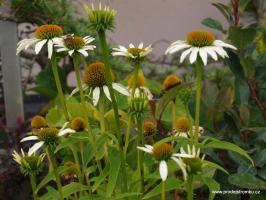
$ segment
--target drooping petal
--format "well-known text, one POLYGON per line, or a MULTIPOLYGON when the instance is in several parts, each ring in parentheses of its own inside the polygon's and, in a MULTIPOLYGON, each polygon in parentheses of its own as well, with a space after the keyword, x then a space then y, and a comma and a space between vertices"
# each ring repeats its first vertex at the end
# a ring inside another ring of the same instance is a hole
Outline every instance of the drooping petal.
POLYGON ((234 49, 232 50, 236 50, 238 49, 234 46, 230 44, 228 44, 220 40, 215 40, 213 44, 216 46, 220 47, 224 47, 234 49))
POLYGON ((202 60, 204 65, 206 66, 207 64, 208 59, 207 55, 207 51, 203 48, 200 48, 199 50, 199 54, 202 60))
POLYGON ((137 147, 138 149, 150 154, 152 154, 152 150, 148 148, 144 147, 137 147))
POLYGON ((29 136, 24 138, 19 142, 22 142, 34 140, 38 140, 40 139, 36 136, 29 136))
POLYGON ((212 46, 212 49, 216 52, 223 58, 228 57, 228 55, 224 49, 222 47, 212 46))
POLYGON ((36 143, 29 149, 28 154, 31 155, 34 153, 45 144, 43 143, 45 142, 41 141, 37 143, 36 143))
POLYGON ((47 48, 48 46, 48 58, 51 59, 53 52, 53 44, 52 40, 49 40, 48 43, 47 48))
POLYGON ((187 173, 185 165, 182 161, 181 159, 178 159, 174 157, 171 157, 172 160, 175 161, 180 168, 183 174, 184 180, 187 180, 187 173))
POLYGON ((97 87, 95 89, 94 87, 93 94, 93 104, 95 107, 98 103, 100 96, 100 89, 101 88, 97 87))
POLYGON ((188 49, 183 52, 182 53, 180 59, 180 63, 184 63, 183 62, 189 53, 191 53, 192 49, 193 48, 190 48, 188 49))
POLYGON ((47 40, 42 40, 36 44, 35 47, 35 53, 38 54, 39 54, 40 51, 45 44, 46 44, 47 40))
POLYGON ((109 90, 107 86, 103 86, 103 90, 107 98, 111 101, 113 101, 111 99, 109 90))
POLYGON ((69 56, 72 56, 75 51, 74 49, 72 50, 71 50, 68 52, 69 56))
POLYGON ((205 47, 205 49, 210 56, 216 61, 218 60, 218 57, 215 51, 210 47, 205 47))
POLYGON ((130 94, 128 90, 121 84, 117 83, 113 83, 112 86, 115 90, 124 95, 129 96, 130 96, 130 94))
POLYGON ((166 181, 168 173, 168 169, 166 161, 162 160, 160 163, 159 168, 159 170, 162 181, 166 181))
POLYGON ((199 48, 198 47, 194 47, 192 50, 190 57, 190 63, 193 64, 197 59, 199 48))
POLYGON ((191 45, 184 43, 180 43, 182 44, 176 44, 175 46, 171 46, 166 50, 165 54, 172 54, 179 51, 183 49, 189 48, 190 46, 191 45))

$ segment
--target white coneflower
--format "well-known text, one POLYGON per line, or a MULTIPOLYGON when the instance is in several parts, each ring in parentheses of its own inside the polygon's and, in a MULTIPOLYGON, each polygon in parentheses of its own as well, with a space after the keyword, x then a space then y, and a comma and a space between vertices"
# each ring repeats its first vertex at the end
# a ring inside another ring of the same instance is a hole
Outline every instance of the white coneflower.
POLYGON ((225 48, 230 48, 234 50, 238 49, 237 48, 220 40, 216 40, 215 36, 210 32, 206 31, 193 31, 189 33, 188 32, 186 39, 187 40, 179 40, 171 44, 167 49, 165 53, 168 54, 172 54, 179 51, 183 51, 180 58, 180 62, 182 63, 186 57, 190 54, 189 59, 191 64, 195 62, 196 62, 198 55, 206 66, 207 65, 208 55, 210 55, 215 61, 218 60, 218 55, 219 55, 223 58, 228 57, 228 55, 224 49, 225 48))
POLYGON ((148 46, 144 48, 142 43, 139 44, 138 47, 136 47, 131 43, 128 48, 127 48, 123 46, 119 45, 118 48, 113 48, 112 56, 122 56, 130 58, 135 60, 136 59, 141 59, 147 56, 148 54, 152 52, 152 50, 151 45, 148 46))
POLYGON ((159 166, 159 170, 162 181, 166 181, 168 174, 167 160, 171 159, 177 163, 177 164, 180 168, 183 174, 184 180, 188 179, 187 178, 186 166, 182 160, 183 159, 178 158, 178 156, 172 152, 172 148, 171 144, 165 143, 163 144, 155 144, 154 146, 148 145, 143 146, 145 147, 137 147, 138 149, 150 154, 158 161, 160 162, 159 166))
POLYGON ((63 34, 63 30, 60 26, 56 25, 46 24, 48 25, 43 25, 38 27, 35 32, 35 38, 25 39, 24 39, 19 42, 18 43, 17 52, 17 56, 22 50, 26 49, 25 50, 29 48, 31 46, 35 45, 35 53, 38 55, 44 45, 47 44, 48 54, 48 58, 51 59, 53 52, 54 44, 54 40, 57 38, 62 36, 63 34))
MULTIPOLYGON (((110 93, 108 88, 106 84, 106 72, 104 63, 100 62, 97 62, 90 64, 84 72, 83 79, 85 85, 83 85, 83 89, 85 90, 89 90, 89 94, 93 93, 92 94, 93 104, 95 107, 98 103, 101 95, 101 92, 103 92, 107 98, 111 101, 110 93)), ((112 83, 112 87, 117 91, 122 94, 128 96, 130 95, 128 90, 122 85, 118 83, 112 83)), ((73 96, 73 91, 72 94, 73 96)))
POLYGON ((88 56, 88 50, 93 50, 97 47, 94 45, 90 45, 91 42, 95 40, 95 38, 88 36, 82 38, 82 37, 71 35, 67 35, 59 38, 54 39, 55 48, 56 47, 58 48, 57 51, 58 52, 68 52, 69 56, 71 56, 75 53, 79 53, 86 57, 88 56))
POLYGON ((36 132, 36 135, 28 136, 22 139, 21 142, 30 141, 39 141, 36 143, 30 148, 29 153, 30 154, 32 154, 42 147, 43 145, 50 146, 55 146, 58 142, 59 138, 69 133, 73 133, 76 132, 76 131, 70 128, 67 128, 68 122, 66 122, 62 128, 60 130, 56 128, 43 128, 36 132))

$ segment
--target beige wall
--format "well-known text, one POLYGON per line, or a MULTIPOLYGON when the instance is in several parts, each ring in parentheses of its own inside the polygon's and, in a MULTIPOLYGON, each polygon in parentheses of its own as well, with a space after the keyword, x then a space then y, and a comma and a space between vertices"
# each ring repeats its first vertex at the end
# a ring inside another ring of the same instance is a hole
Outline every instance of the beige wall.
MULTIPOLYGON (((109 0, 111 6, 117 10, 117 28, 114 33, 111 33, 110 36, 115 43, 126 45, 130 42, 134 43, 138 43, 142 41, 146 44, 157 44, 154 50, 156 55, 163 53, 168 44, 164 42, 156 42, 163 40, 169 41, 171 42, 175 40, 184 38, 185 34, 192 30, 205 28, 201 24, 201 20, 207 17, 212 17, 224 21, 223 17, 216 8, 210 4, 215 2, 228 3, 230 0, 109 0)), ((98 2, 94 0, 86 2, 98 2)))

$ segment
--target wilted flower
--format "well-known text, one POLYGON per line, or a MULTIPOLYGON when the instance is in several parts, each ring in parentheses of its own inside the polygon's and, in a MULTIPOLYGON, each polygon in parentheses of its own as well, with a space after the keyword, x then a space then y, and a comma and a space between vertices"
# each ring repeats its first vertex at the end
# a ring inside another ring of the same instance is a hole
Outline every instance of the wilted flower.
POLYGON ((129 48, 127 48, 123 46, 119 45, 118 48, 113 48, 112 56, 122 56, 127 57, 134 60, 138 60, 142 59, 148 55, 148 54, 152 52, 152 50, 151 45, 148 46, 144 48, 142 43, 139 44, 138 47, 136 47, 131 43, 130 45, 129 43, 129 48))
POLYGON ((223 58, 228 57, 228 55, 224 48, 230 48, 236 50, 236 47, 235 47, 220 40, 216 40, 215 36, 210 32, 206 31, 193 31, 189 33, 188 33, 185 41, 181 40, 179 40, 171 44, 167 49, 165 53, 168 54, 172 54, 179 51, 184 50, 181 55, 180 60, 181 64, 183 62, 186 57, 190 54, 189 60, 192 65, 197 60, 198 56, 200 57, 203 62, 204 65, 207 65, 208 55, 210 55, 215 61, 219 60, 217 55, 219 55, 223 58))
MULTIPOLYGON (((84 83, 87 85, 82 88, 85 90, 89 89, 89 93, 92 93, 93 99, 93 105, 97 106, 101 93, 102 92, 103 92, 107 98, 111 101, 110 93, 108 88, 106 84, 106 71, 104 63, 100 62, 96 62, 89 65, 84 72, 83 79, 84 83)), ((117 91, 122 94, 128 96, 130 95, 128 90, 122 85, 118 83, 112 83, 112 87, 117 91)), ((73 91, 72 94, 73 96, 73 91)))
POLYGON ((90 45, 91 42, 95 40, 93 37, 87 36, 82 38, 82 37, 71 35, 66 35, 68 36, 63 36, 59 38, 54 39, 55 48, 56 47, 58 48, 57 51, 58 52, 68 52, 69 56, 71 56, 75 53, 79 53, 86 57, 87 56, 88 56, 87 50, 95 50, 93 49, 97 47, 94 45, 90 45))
POLYGON ((87 128, 87 122, 83 119, 85 118, 80 117, 76 117, 72 119, 71 124, 71 129, 72 129, 78 132, 83 131, 87 128))
POLYGON ((181 77, 180 79, 177 75, 173 74, 172 75, 168 75, 165 79, 163 83, 164 90, 166 91, 172 88, 181 84, 182 82, 181 77))
MULTIPOLYGON (((137 77, 137 79, 135 91, 134 97, 139 97, 141 93, 145 93, 145 94, 148 98, 150 101, 153 97, 153 96, 150 90, 148 89, 150 88, 145 87, 145 79, 143 74, 140 70, 137 77)), ((133 73, 132 73, 129 78, 128 83, 128 89, 130 93, 131 95, 133 91, 132 90, 134 84, 134 80, 135 78, 133 73)))
POLYGON ((26 155, 23 150, 22 148, 21 150, 21 155, 14 151, 13 152, 12 157, 13 155, 13 160, 17 162, 20 166, 20 168, 22 172, 25 176, 30 175, 36 175, 40 173, 42 169, 42 165, 45 154, 37 155, 29 149, 28 153, 26 155))
POLYGON ((159 166, 159 170, 162 181, 166 181, 168 174, 167 160, 171 159, 177 163, 177 164, 180 168, 183 174, 184 179, 186 180, 187 176, 186 167, 181 158, 180 160, 172 151, 173 151, 171 144, 165 143, 163 144, 155 144, 154 146, 148 145, 143 146, 145 147, 136 147, 139 149, 143 151, 152 155, 156 160, 160 162, 159 166))
POLYGON ((48 58, 51 59, 53 52, 54 44, 54 40, 59 37, 63 35, 63 30, 60 26, 56 25, 46 24, 48 25, 43 25, 38 27, 35 32, 35 38, 25 39, 21 40, 18 44, 17 50, 17 54, 19 54, 24 48, 25 50, 27 49, 31 46, 35 45, 35 53, 38 55, 44 45, 47 44, 48 54, 48 58))
POLYGON ((31 128, 36 129, 38 129, 43 128, 47 126, 47 123, 45 118, 39 115, 34 116, 31 120, 31 128))
POLYGON ((113 8, 112 10, 107 6, 102 7, 101 3, 100 2, 98 8, 95 8, 93 4, 91 4, 91 8, 90 8, 86 5, 84 5, 84 7, 88 15, 90 24, 89 25, 90 28, 97 31, 112 30, 114 30, 113 29, 115 25, 115 18, 116 12, 113 8))

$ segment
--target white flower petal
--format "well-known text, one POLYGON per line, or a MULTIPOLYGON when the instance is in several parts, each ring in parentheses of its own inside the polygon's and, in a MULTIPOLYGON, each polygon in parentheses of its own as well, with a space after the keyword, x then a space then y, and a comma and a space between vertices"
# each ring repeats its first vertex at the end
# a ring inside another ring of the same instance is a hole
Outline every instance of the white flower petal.
POLYGON ((130 96, 130 94, 128 90, 121 84, 117 83, 113 83, 112 86, 115 90, 124 95, 129 96, 130 96))
POLYGON ((68 133, 75 133, 76 131, 72 129, 68 128, 61 130, 58 134, 58 136, 63 136, 68 133))
POLYGON ((190 57, 190 63, 193 64, 197 59, 199 48, 197 47, 193 47, 192 50, 190 57))
POLYGON ((48 58, 51 59, 53 52, 53 44, 52 40, 49 40, 48 43, 47 48, 48 46, 48 58))
POLYGON ((76 50, 85 56, 86 58, 88 55, 87 51, 86 51, 82 49, 78 49, 80 50, 76 50))
POLYGON ((199 54, 202 60, 204 65, 206 66, 207 64, 208 59, 207 55, 207 51, 203 48, 200 48, 199 50, 199 54))
POLYGON ((167 178, 168 173, 168 169, 166 161, 162 160, 160 163, 159 168, 159 170, 162 181, 165 181, 167 178))
POLYGON ((223 58, 228 57, 228 55, 224 49, 222 47, 212 46, 212 49, 216 52, 223 58))
POLYGON ((144 145, 145 147, 151 150, 153 150, 153 146, 149 145, 144 145))
POLYGON ((150 154, 152 154, 152 150, 148 148, 144 147, 137 147, 138 149, 150 154))
POLYGON ((73 56, 71 55, 73 54, 75 50, 71 50, 68 52, 69 56, 73 56))
POLYGON ((98 103, 100 96, 100 89, 101 88, 97 87, 95 89, 94 87, 93 94, 93 104, 95 107, 98 103))
POLYGON ((193 158, 194 156, 189 154, 183 153, 176 153, 172 155, 176 157, 187 158, 193 158))
POLYGON ((190 48, 186 50, 181 54, 180 61, 180 63, 184 63, 183 62, 189 53, 191 53, 192 49, 193 48, 190 48))
POLYGON ((19 142, 22 142, 34 140, 38 140, 40 139, 36 136, 29 136, 24 138, 19 142))
POLYGON ((135 48, 135 47, 131 42, 129 45, 130 48, 135 48))
POLYGON ((175 46, 171 46, 166 50, 165 54, 172 54, 186 48, 189 48, 190 46, 191 45, 184 43, 180 43, 182 44, 176 44, 175 46))
POLYGON ((45 142, 41 141, 35 144, 29 149, 28 154, 31 155, 34 153, 45 144, 43 143, 45 142))
POLYGON ((143 42, 139 44, 138 48, 141 49, 143 48, 143 42))
POLYGON ((205 49, 210 56, 216 61, 218 60, 218 57, 216 53, 212 48, 213 47, 205 47, 205 49))
POLYGON ((35 53, 38 54, 39 54, 40 51, 45 44, 46 44, 47 40, 42 40, 36 44, 35 47, 35 53))
POLYGON ((106 96, 109 100, 109 101, 113 101, 111 99, 109 90, 107 86, 103 86, 103 90, 106 96))

